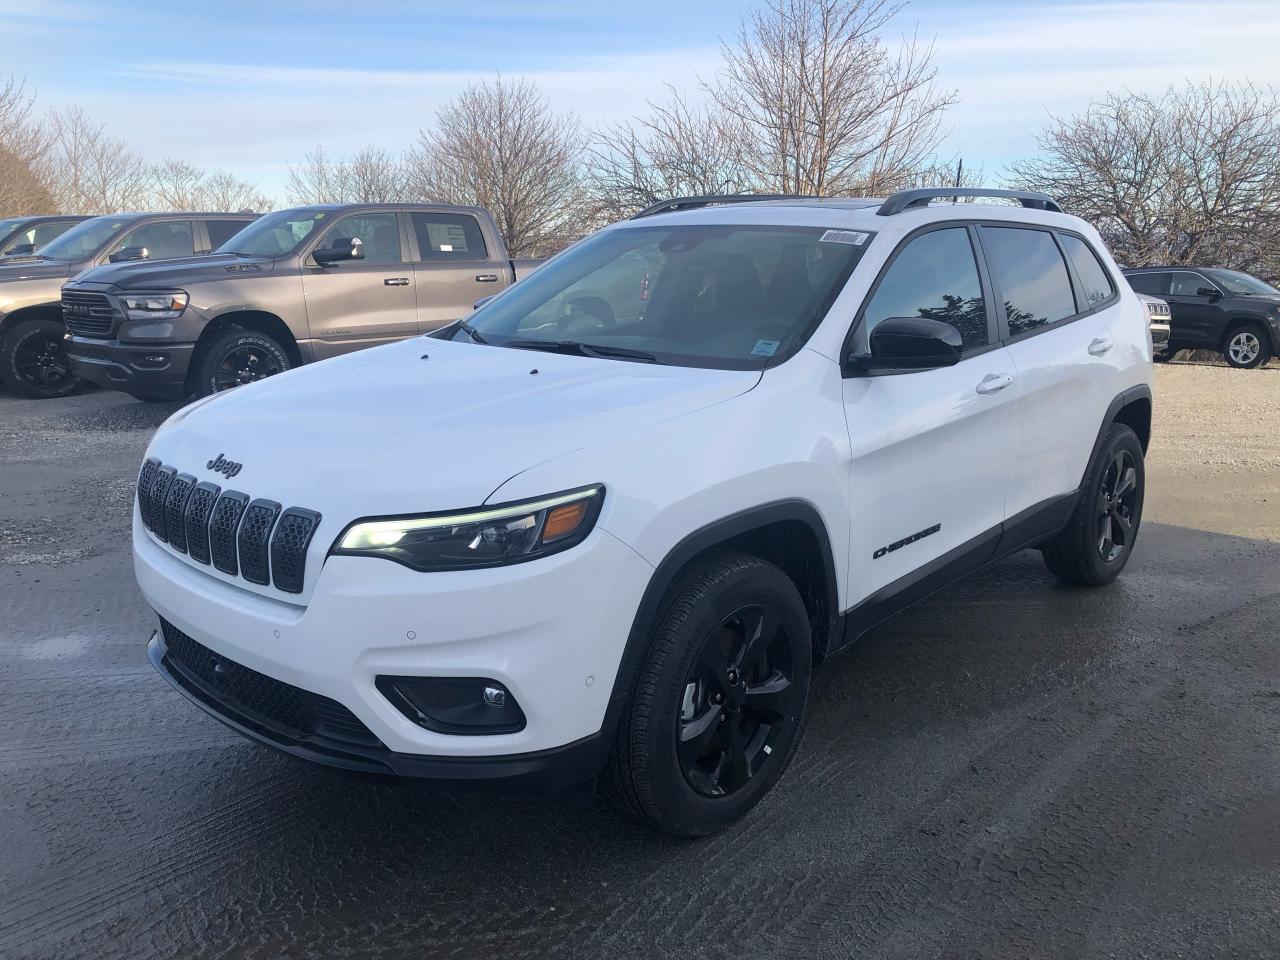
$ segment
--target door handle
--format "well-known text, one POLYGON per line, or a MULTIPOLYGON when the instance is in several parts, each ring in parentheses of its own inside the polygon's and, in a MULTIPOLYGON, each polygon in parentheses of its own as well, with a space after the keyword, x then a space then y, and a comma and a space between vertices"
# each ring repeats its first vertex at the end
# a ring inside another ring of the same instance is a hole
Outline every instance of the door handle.
POLYGON ((488 283, 497 282, 498 278, 497 274, 481 274, 475 276, 475 281, 479 283, 488 283))
POLYGON ((1101 356, 1108 352, 1113 346, 1113 341, 1108 338, 1096 338, 1088 345, 1088 352, 1094 356, 1101 356))
POLYGON ((396 277, 394 278, 388 278, 384 279, 384 285, 391 286, 407 286, 410 282, 408 278, 404 277, 396 277))
POLYGON ((985 376, 975 388, 977 393, 982 394, 989 394, 997 392, 1009 386, 1013 383, 1014 379, 1012 375, 1005 373, 999 374, 989 374, 985 376))

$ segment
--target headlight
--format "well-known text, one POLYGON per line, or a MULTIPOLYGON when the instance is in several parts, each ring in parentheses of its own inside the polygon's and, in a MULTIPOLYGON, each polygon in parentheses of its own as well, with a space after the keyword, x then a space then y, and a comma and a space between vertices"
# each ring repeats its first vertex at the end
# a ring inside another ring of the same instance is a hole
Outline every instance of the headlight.
POLYGON ((602 503, 604 488, 597 485, 529 501, 452 513, 359 520, 347 528, 339 538, 331 553, 383 557, 421 571, 456 570, 497 566, 521 562, 559 552, 580 543, 592 529, 602 503))
POLYGON ((180 316, 187 306, 189 301, 188 293, 181 291, 172 292, 146 293, 127 295, 122 298, 127 317, 131 320, 151 320, 174 319, 180 316))

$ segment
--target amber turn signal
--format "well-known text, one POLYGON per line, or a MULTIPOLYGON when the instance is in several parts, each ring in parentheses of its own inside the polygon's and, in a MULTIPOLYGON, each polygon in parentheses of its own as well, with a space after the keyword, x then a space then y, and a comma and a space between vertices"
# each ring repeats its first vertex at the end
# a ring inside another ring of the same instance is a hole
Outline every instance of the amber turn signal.
POLYGON ((582 500, 555 508, 547 515, 541 539, 544 543, 556 540, 569 535, 576 531, 586 517, 588 510, 588 501, 582 500))

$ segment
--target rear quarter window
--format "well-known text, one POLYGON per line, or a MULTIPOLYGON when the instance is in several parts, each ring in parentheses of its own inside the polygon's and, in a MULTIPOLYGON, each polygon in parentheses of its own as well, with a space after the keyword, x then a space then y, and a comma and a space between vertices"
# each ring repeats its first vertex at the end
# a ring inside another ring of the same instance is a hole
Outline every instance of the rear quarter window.
POLYGON ((1071 261, 1082 288, 1078 292, 1078 306, 1081 311, 1087 310, 1110 299, 1115 293, 1115 288, 1109 274, 1095 252, 1087 242, 1080 238, 1069 234, 1060 234, 1059 238, 1071 261))

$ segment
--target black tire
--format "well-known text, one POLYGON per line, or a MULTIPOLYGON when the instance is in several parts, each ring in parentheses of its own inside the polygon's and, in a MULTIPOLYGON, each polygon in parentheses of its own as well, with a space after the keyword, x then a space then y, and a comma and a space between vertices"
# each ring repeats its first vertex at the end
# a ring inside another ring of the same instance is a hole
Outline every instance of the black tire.
POLYGON ((63 340, 67 328, 60 322, 50 319, 34 318, 16 323, 0 337, 0 379, 17 395, 33 398, 52 398, 65 396, 74 391, 81 381, 72 371, 63 340))
POLYGON ((1066 528, 1040 548, 1046 565, 1059 578, 1069 583, 1088 586, 1098 586, 1114 581, 1127 563, 1139 533, 1145 486, 1145 472, 1142 446, 1135 432, 1126 425, 1113 423, 1089 466, 1079 501, 1066 528))
POLYGON ((196 362, 193 389, 194 397, 200 398, 286 371, 293 366, 288 354, 275 339, 259 332, 240 328, 228 328, 213 335, 201 348, 196 362))
POLYGON ((1238 369, 1253 369, 1266 363, 1270 358, 1271 353, 1269 339, 1265 331, 1256 324, 1242 323, 1231 328, 1224 337, 1222 353, 1224 358, 1229 365, 1238 369))
POLYGON ((673 584, 659 612, 647 654, 623 712, 605 779, 610 798, 624 811, 667 833, 692 837, 717 833, 743 816, 772 788, 795 754, 806 718, 812 666, 811 633, 805 606, 793 582, 777 567, 754 556, 725 552, 697 562, 673 584))

